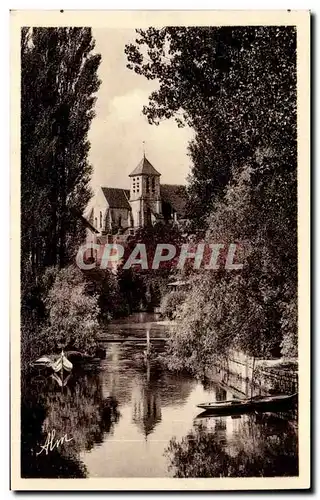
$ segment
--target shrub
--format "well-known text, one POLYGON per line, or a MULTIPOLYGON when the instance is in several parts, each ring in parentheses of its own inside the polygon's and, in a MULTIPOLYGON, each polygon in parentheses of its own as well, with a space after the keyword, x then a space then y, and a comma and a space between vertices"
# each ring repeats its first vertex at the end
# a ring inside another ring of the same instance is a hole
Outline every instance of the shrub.
POLYGON ((165 317, 169 319, 174 319, 176 315, 177 309, 178 306, 182 304, 186 297, 186 293, 182 291, 175 291, 167 293, 163 298, 162 297, 160 308, 161 314, 165 317))
POLYGON ((98 300, 96 295, 88 295, 86 287, 86 281, 82 272, 77 268, 73 266, 69 266, 57 272, 53 283, 44 302, 48 313, 48 318, 46 326, 42 329, 40 341, 47 352, 51 352, 59 349, 66 348, 90 352, 95 348, 98 328, 98 317, 99 313, 98 300))
POLYGON ((88 284, 88 288, 98 299, 98 304, 100 312, 99 319, 103 321, 108 321, 112 318, 129 314, 130 310, 126 298, 122 292, 118 275, 113 274, 110 270, 96 268, 84 273, 88 284))

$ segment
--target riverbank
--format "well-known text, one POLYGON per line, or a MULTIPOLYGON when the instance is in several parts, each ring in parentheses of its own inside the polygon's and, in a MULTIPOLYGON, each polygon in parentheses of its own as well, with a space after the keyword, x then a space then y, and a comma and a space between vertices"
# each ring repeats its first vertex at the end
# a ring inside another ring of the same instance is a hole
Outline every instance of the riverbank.
POLYGON ((255 359, 239 352, 235 352, 229 359, 222 361, 206 371, 206 377, 210 380, 217 380, 228 385, 235 390, 235 394, 239 397, 249 397, 253 395, 282 394, 290 394, 298 392, 298 363, 296 359, 289 359, 282 358, 269 360, 255 359))

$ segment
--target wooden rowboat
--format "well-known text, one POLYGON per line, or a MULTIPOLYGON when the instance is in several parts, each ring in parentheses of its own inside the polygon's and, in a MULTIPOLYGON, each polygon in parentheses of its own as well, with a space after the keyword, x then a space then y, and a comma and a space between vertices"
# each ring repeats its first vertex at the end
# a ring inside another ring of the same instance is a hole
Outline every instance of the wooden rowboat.
POLYGON ((243 410, 244 411, 264 411, 271 407, 276 406, 289 404, 297 399, 297 393, 290 395, 268 396, 259 396, 249 399, 236 399, 225 401, 218 401, 199 404, 196 406, 208 412, 212 412, 216 414, 222 413, 226 413, 230 411, 230 413, 235 413, 243 410))
POLYGON ((69 372, 72 370, 73 366, 71 362, 67 359, 63 351, 62 351, 60 356, 59 357, 55 362, 52 367, 53 371, 56 373, 60 372, 64 370, 68 372, 69 372))

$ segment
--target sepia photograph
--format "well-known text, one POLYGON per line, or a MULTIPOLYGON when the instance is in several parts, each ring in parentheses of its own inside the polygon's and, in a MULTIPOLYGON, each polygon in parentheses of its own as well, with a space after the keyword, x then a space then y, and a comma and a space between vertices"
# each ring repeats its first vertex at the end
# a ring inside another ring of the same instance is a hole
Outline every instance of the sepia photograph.
POLYGON ((11 225, 13 234, 11 312, 12 489, 169 489, 230 490, 310 488, 310 355, 308 262, 309 242, 309 12, 304 11, 120 12, 15 11, 11 13, 13 87, 11 99, 12 135, 11 225))

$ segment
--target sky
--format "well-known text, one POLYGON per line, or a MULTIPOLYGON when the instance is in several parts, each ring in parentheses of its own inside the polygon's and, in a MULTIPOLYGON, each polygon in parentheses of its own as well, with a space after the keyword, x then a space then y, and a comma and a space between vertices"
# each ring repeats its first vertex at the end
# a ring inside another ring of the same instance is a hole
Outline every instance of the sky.
POLYGON ((101 83, 97 96, 95 108, 96 115, 92 122, 89 134, 89 138, 91 145, 89 160, 93 166, 92 186, 95 191, 100 186, 129 188, 129 180, 128 176, 142 158, 144 140, 146 157, 161 174, 161 183, 178 184, 185 184, 190 168, 191 161, 187 154, 187 145, 192 136, 192 131, 188 128, 179 128, 173 119, 163 121, 159 126, 150 125, 142 112, 143 105, 147 105, 150 93, 158 87, 158 81, 150 81, 126 68, 127 60, 123 50, 126 43, 134 42, 136 35, 135 30, 102 28, 92 30, 96 43, 95 50, 103 56, 98 72, 101 83))

